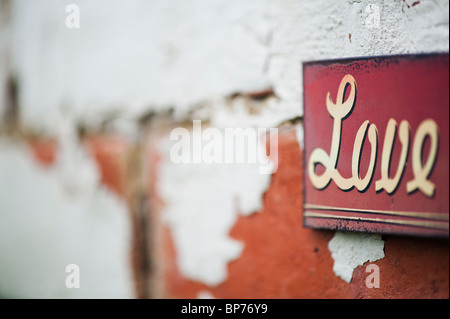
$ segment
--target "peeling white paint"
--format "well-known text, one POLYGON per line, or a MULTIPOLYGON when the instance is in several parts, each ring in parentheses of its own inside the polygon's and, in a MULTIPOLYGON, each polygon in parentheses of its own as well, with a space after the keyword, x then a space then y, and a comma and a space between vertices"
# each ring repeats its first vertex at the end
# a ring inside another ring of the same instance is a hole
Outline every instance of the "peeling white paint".
POLYGON ((233 98, 231 102, 226 99, 215 99, 211 106, 206 112, 205 117, 210 119, 211 125, 219 128, 234 127, 240 127, 244 128, 249 127, 261 127, 265 128, 276 127, 283 121, 285 120, 288 115, 279 108, 279 102, 277 98, 273 97, 267 99, 263 102, 249 102, 247 98, 241 97, 233 98), (253 114, 248 111, 250 103, 256 104, 252 106, 257 109, 253 114))
MULTIPOLYGON (((449 51, 449 2, 445 0, 423 1, 409 9, 403 1, 317 1, 223 0, 216 1, 144 0, 79 0, 81 27, 77 29, 67 29, 65 7, 71 0, 43 0, 39 1, 13 0, 13 67, 20 80, 20 93, 21 113, 26 126, 53 132, 54 119, 61 109, 68 109, 75 117, 94 122, 113 112, 131 119, 148 110, 161 111, 174 107, 176 112, 186 114, 197 107, 199 103, 223 97, 235 92, 248 92, 273 87, 279 100, 263 106, 261 118, 279 122, 302 115, 302 62, 310 60, 376 55, 445 51, 449 51), (369 4, 379 6, 380 18, 379 28, 367 25, 369 4)), ((208 117, 220 119, 219 113, 227 111, 211 109, 208 117)), ((237 117, 227 116, 228 127, 237 117)))
POLYGON ((4 138, 0 142, 0 296, 18 298, 132 298, 134 294, 130 262, 130 229, 126 205, 100 183, 98 171, 95 162, 76 142, 67 130, 62 136, 62 143, 55 164, 46 169, 37 163, 27 146, 4 138), (80 269, 80 289, 70 289, 66 288, 66 267, 70 264, 77 264, 80 269))
POLYGON ((385 258, 384 249, 384 240, 382 240, 380 234, 370 234, 351 232, 345 232, 337 231, 334 236, 333 239, 329 242, 328 247, 332 255, 334 261, 333 270, 335 274, 347 282, 350 283, 352 279, 354 269, 359 266, 363 265, 367 261, 371 262, 385 258))
MULTIPOLYGON (((118 119, 112 123, 115 129, 128 135, 136 134, 136 117, 151 110, 158 112, 172 108, 180 121, 204 102, 211 102, 212 107, 201 110, 203 119, 220 128, 241 126, 272 127, 286 120, 302 115, 302 61, 360 56, 445 51, 449 51, 449 2, 445 0, 423 1, 409 9, 403 1, 376 1, 380 14, 379 28, 368 27, 366 21, 368 17, 367 6, 375 4, 373 0, 323 1, 220 0, 216 1, 146 0, 79 0, 81 29, 67 29, 65 7, 72 0, 13 0, 12 47, 12 67, 19 80, 21 117, 25 126, 57 136, 60 132, 60 114, 70 115, 94 127, 100 126, 104 119, 116 111, 118 119), (231 106, 223 99, 233 93, 256 91, 273 87, 276 96, 261 104, 256 113, 250 113, 242 99, 234 99, 231 106)), ((244 245, 228 236, 239 213, 248 214, 261 208, 262 195, 269 185, 270 176, 258 174, 258 165, 175 165, 166 158, 162 163, 159 188, 167 204, 165 215, 173 233, 178 256, 178 265, 186 277, 213 285, 225 280, 227 263, 239 257, 244 245)), ((23 215, 40 228, 50 226, 50 235, 58 226, 58 217, 49 217, 44 221, 37 217, 59 211, 57 215, 83 217, 88 211, 102 216, 103 209, 125 215, 122 204, 104 189, 97 190, 98 173, 81 152, 58 156, 60 163, 45 172, 32 162, 21 146, 2 144, 3 152, 0 158, 0 172, 9 179, 1 178, 0 217, 15 224, 0 223, 1 252, 12 257, 6 262, 9 275, 20 283, 33 282, 34 278, 17 278, 35 257, 13 255, 6 236, 26 248, 31 237, 22 237, 25 230, 31 234, 37 230, 20 222, 23 215), (16 176, 8 171, 15 166, 20 169, 16 176), (69 165, 79 165, 80 172, 71 169, 69 165), (24 190, 30 198, 24 203, 24 190)), ((363 241, 357 234, 351 241, 348 235, 338 233, 330 245, 335 253, 337 272, 349 280, 355 264, 367 257, 350 243, 367 243, 375 257, 375 239, 363 241), (354 249, 356 257, 349 253, 354 249)), ((46 255, 61 250, 65 241, 48 240, 49 250, 43 243, 38 245, 46 255)), ((81 230, 81 221, 74 221, 76 235, 64 230, 62 238, 76 238, 81 230)), ((107 247, 122 246, 124 233, 118 233, 107 247)), ((45 265, 39 265, 39 288, 46 279, 45 265)), ((7 75, 0 56, 0 86, 7 75)), ((0 290, 13 285, 5 275, 0 290)), ((297 128, 297 139, 302 148, 302 128, 297 128)))
POLYGON ((201 290, 203 291, 198 292, 197 297, 197 299, 216 299, 212 294, 211 292, 205 290, 201 290))
POLYGON ((297 141, 301 150, 303 151, 304 149, 304 128, 302 124, 298 124, 296 128, 296 135, 297 141))
POLYGON ((11 17, 10 6, 10 1, 1 0, 0 3, 0 115, 2 115, 4 111, 6 99, 6 84, 10 69, 10 61, 11 39, 11 27, 9 21, 11 17))
MULTIPOLYGON (((181 273, 187 278, 205 283, 209 285, 218 285, 227 278, 227 266, 229 262, 239 257, 244 247, 243 243, 231 238, 229 234, 237 219, 239 214, 247 216, 262 209, 262 195, 268 187, 270 182, 270 175, 264 174, 259 174, 259 167, 258 163, 226 164, 176 164, 171 161, 169 154, 172 143, 164 141, 161 147, 161 152, 164 156, 158 178, 158 190, 166 204, 163 214, 164 219, 170 228, 177 254, 177 263, 181 273)), ((257 139, 249 138, 247 143, 262 143, 257 139)), ((245 147, 236 147, 240 152, 245 151, 245 147)), ((264 146, 257 149, 265 151, 264 146)))

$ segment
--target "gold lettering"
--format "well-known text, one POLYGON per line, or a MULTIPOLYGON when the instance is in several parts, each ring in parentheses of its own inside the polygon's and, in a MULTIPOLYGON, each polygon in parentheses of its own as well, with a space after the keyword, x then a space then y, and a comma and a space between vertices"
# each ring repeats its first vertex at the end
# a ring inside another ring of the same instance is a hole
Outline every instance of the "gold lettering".
POLYGON ((406 186, 407 192, 410 193, 418 189, 419 189, 426 195, 430 197, 434 196, 435 184, 428 180, 428 178, 434 165, 436 159, 438 144, 438 127, 435 121, 431 119, 427 119, 420 124, 415 135, 412 153, 412 168, 414 175, 414 179, 408 182, 406 186), (425 166, 422 162, 422 151, 423 145, 427 136, 430 136, 431 145, 428 157, 425 166))
POLYGON ((328 185, 332 178, 340 180, 343 188, 350 182, 346 182, 335 169, 336 169, 340 145, 341 131, 342 120, 352 111, 356 96, 356 82, 352 75, 346 75, 341 81, 338 91, 336 103, 333 103, 329 91, 326 98, 326 104, 328 112, 334 120, 330 156, 323 149, 317 148, 311 154, 308 166, 308 173, 313 186, 318 189, 324 189, 328 185), (324 166, 325 172, 321 175, 316 175, 315 170, 317 164, 324 166), (345 92, 349 84, 351 89, 348 99, 344 101, 345 92))
POLYGON ((361 126, 357 133, 355 138, 353 154, 352 163, 352 171, 355 187, 360 191, 364 191, 368 186, 372 178, 375 166, 376 156, 377 150, 378 132, 376 127, 373 123, 369 126, 369 122, 367 119, 361 126), (363 143, 367 130, 368 125, 369 127, 368 136, 371 146, 371 153, 368 171, 363 179, 360 178, 360 172, 359 163, 361 156, 363 143))
POLYGON ((391 179, 389 176, 390 165, 394 140, 397 128, 397 122, 391 118, 388 122, 384 142, 381 163, 381 179, 375 182, 375 187, 376 191, 385 190, 388 194, 392 194, 396 190, 404 170, 407 158, 409 147, 410 127, 408 122, 404 120, 400 123, 399 134, 399 138, 402 145, 402 149, 395 176, 391 179))
MULTIPOLYGON (((328 155, 324 149, 317 148, 312 151, 307 168, 310 181, 316 189, 325 189, 332 179, 341 190, 349 190, 355 187, 361 192, 365 191, 370 184, 375 169, 378 146, 378 131, 376 126, 367 120, 362 123, 355 137, 352 158, 352 177, 348 178, 342 177, 337 168, 341 139, 342 122, 352 111, 356 98, 356 82, 352 75, 345 75, 339 86, 336 103, 332 102, 329 91, 326 98, 326 104, 328 112, 334 120, 330 151, 328 155), (360 161, 366 134, 371 145, 371 152, 368 170, 365 176, 361 179, 360 168, 360 161), (322 165, 325 170, 321 175, 316 174, 316 165, 322 165), (350 87, 349 97, 344 101, 346 90, 350 87)), ((435 184, 428 180, 430 174, 436 160, 439 134, 438 126, 434 120, 428 118, 420 124, 415 135, 412 152, 412 167, 414 178, 405 185, 409 194, 419 188, 426 196, 433 197, 435 189, 435 184), (432 142, 425 166, 422 162, 422 149, 427 135, 432 142)), ((410 130, 410 124, 405 120, 400 123, 399 130, 399 137, 402 147, 396 173, 392 179, 389 175, 392 153, 397 127, 397 122, 391 118, 387 124, 381 161, 381 178, 374 183, 376 191, 384 190, 389 194, 394 193, 399 184, 405 168, 409 150, 410 130)))

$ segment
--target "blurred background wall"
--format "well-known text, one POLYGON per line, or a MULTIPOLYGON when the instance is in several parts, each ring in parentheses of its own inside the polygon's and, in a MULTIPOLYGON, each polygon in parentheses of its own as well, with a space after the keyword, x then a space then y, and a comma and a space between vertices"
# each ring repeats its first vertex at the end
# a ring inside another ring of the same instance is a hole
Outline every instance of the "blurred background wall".
POLYGON ((283 298, 448 297, 448 242, 424 239, 369 236, 364 253, 355 248, 352 257, 345 252, 361 238, 301 228, 302 194, 302 61, 349 57, 449 51, 449 2, 444 0, 340 1, 196 0, 192 1, 96 0, 0 0, 0 296, 5 298, 26 297, 70 298, 201 297, 283 298), (278 171, 273 174, 259 174, 255 165, 175 165, 170 158, 170 131, 178 126, 192 130, 193 120, 201 120, 204 127, 278 128, 278 171), (389 282, 376 291, 364 287, 365 273, 360 266, 373 256, 378 259, 389 282), (347 261, 365 259, 349 267, 356 270, 349 284, 332 267, 340 257, 347 261), (66 288, 66 265, 79 265, 81 288, 66 288), (344 252, 333 256, 328 244, 333 240, 339 240, 344 252))

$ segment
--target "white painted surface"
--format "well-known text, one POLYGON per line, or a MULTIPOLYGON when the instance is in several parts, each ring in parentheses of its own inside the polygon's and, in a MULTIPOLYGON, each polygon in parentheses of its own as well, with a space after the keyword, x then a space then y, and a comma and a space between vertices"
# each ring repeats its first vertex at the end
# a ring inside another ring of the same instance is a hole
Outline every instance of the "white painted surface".
POLYGON ((96 164, 67 132, 61 134, 63 145, 53 166, 46 168, 37 163, 30 151, 25 145, 4 138, 0 140, 0 296, 16 298, 133 298, 134 294, 130 264, 130 228, 125 204, 100 183, 96 164), (66 284, 66 267, 70 264, 77 264, 80 269, 80 289, 67 289, 66 284))
POLYGON ((347 232, 343 232, 337 231, 328 246, 334 261, 333 270, 335 274, 350 284, 353 274, 355 268, 362 265, 367 261, 372 262, 381 259, 385 257, 384 250, 384 242, 379 234, 371 234, 347 232))
POLYGON ((2 116, 4 111, 6 98, 5 93, 7 77, 10 70, 9 66, 10 62, 11 37, 10 35, 11 27, 9 22, 10 18, 10 1, 0 0, 0 116, 2 116))
POLYGON ((303 150, 304 148, 304 128, 302 124, 298 124, 296 128, 296 137, 299 144, 300 149, 303 150))
MULTIPOLYGON (((69 115, 77 121, 82 120, 96 127, 111 113, 117 112, 116 129, 131 135, 136 133, 134 118, 149 110, 162 111, 173 107, 180 120, 202 102, 211 102, 212 107, 202 109, 198 115, 219 127, 242 126, 269 127, 302 114, 302 61, 344 57, 444 51, 449 51, 449 2, 445 0, 423 0, 412 8, 412 0, 399 1, 342 0, 338 1, 202 0, 189 1, 175 0, 77 0, 81 12, 80 29, 67 29, 65 6, 74 1, 64 0, 15 0, 12 29, 12 67, 19 80, 21 113, 25 125, 37 131, 57 135, 61 130, 59 120, 69 115), (231 106, 224 102, 224 97, 234 92, 248 92, 267 88, 272 86, 277 96, 260 105, 258 113, 251 114, 239 98, 231 106), (379 27, 373 27, 372 13, 367 6, 377 4, 380 16, 379 27)), ((160 189, 168 205, 166 215, 174 233, 180 268, 187 277, 215 285, 226 278, 226 263, 240 256, 243 245, 227 236, 236 219, 238 208, 247 213, 259 209, 262 195, 268 184, 268 176, 254 174, 254 167, 248 166, 226 168, 202 166, 176 167, 166 158, 162 165, 160 189), (240 206, 233 201, 240 197, 240 206)), ((30 178, 27 188, 32 197, 26 205, 12 191, 13 187, 7 189, 0 202, 14 218, 31 213, 28 205, 42 209, 43 214, 53 211, 45 207, 55 200, 64 212, 86 204, 85 214, 94 210, 92 205, 104 205, 122 211, 121 204, 109 199, 104 203, 84 202, 96 191, 91 182, 72 185, 71 171, 43 174, 26 159, 13 161, 8 154, 0 163, 0 171, 6 173, 12 165, 22 165, 24 173, 20 174, 23 183, 30 178), (63 185, 77 189, 87 197, 75 206, 63 189, 42 187, 38 183, 55 185, 57 179, 63 185), (42 203, 38 199, 49 197, 50 202, 42 203)), ((9 228, 17 230, 0 236, 20 234, 26 226, 18 222, 9 228)), ((8 258, 10 268, 30 259, 16 260, 8 258)), ((86 164, 86 177, 96 179, 94 171, 89 171, 86 164)), ((350 250, 351 241, 343 240, 340 245, 350 250)), ((6 153, 16 154, 12 145, 6 153)), ((298 131, 298 140, 302 144, 302 133, 298 131)), ((3 71, 0 81, 7 76, 3 71)))
POLYGON ((203 290, 201 291, 197 294, 197 299, 215 299, 215 298, 212 294, 212 293, 208 291, 203 290))
POLYGON ((195 108, 199 102, 224 96, 237 91, 251 91, 272 86, 280 99, 275 107, 267 107, 276 123, 302 114, 302 78, 301 61, 359 56, 425 52, 449 50, 449 2, 444 0, 422 1, 413 7, 402 1, 374 1, 364 0, 318 1, 220 0, 216 1, 142 0, 79 0, 80 14, 80 29, 68 29, 65 25, 67 0, 44 0, 38 1, 14 0, 13 46, 14 68, 20 79, 21 88, 20 99, 24 118, 28 126, 53 131, 53 118, 64 108, 76 116, 95 123, 113 111, 132 117, 150 109, 159 110, 174 107, 179 113, 195 108), (366 10, 370 4, 378 5, 380 17, 379 28, 373 28, 372 12, 366 10))
MULTIPOLYGON (((170 228, 177 254, 177 263, 181 273, 187 278, 205 283, 209 285, 218 285, 227 278, 227 266, 229 262, 239 257, 244 247, 243 243, 231 238, 229 234, 239 215, 248 215, 258 211, 262 208, 262 195, 269 185, 270 181, 270 175, 259 173, 259 163, 225 164, 174 164, 170 158, 170 149, 175 142, 165 141, 160 147, 163 158, 158 178, 159 182, 158 190, 166 204, 163 213, 163 218, 170 228)), ((256 139, 248 139, 248 143, 261 143, 256 139)), ((245 150, 242 146, 238 150, 245 150)))

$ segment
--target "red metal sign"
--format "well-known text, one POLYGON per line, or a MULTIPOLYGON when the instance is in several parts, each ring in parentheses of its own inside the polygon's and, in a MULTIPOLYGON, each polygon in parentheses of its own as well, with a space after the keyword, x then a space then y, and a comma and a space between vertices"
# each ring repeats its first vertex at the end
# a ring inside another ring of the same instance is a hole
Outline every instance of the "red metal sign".
POLYGON ((382 233, 449 237, 449 54, 431 54, 381 57, 333 61, 308 62, 303 64, 304 88, 305 172, 304 225, 308 227, 382 233))

